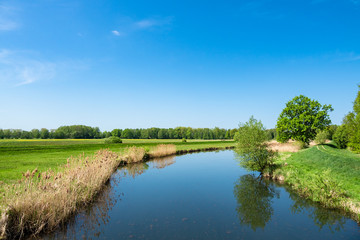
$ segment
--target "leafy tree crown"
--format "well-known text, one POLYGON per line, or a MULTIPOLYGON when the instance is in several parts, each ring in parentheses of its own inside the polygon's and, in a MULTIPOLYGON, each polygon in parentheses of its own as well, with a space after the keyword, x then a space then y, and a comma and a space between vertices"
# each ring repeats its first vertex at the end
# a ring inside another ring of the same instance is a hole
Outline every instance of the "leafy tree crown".
POLYGON ((322 105, 317 101, 309 98, 303 95, 299 95, 301 96, 297 96, 288 102, 279 117, 277 123, 277 141, 284 142, 290 139, 296 140, 301 142, 308 143, 315 138, 318 131, 325 129, 331 122, 328 112, 333 111, 332 105, 322 105))

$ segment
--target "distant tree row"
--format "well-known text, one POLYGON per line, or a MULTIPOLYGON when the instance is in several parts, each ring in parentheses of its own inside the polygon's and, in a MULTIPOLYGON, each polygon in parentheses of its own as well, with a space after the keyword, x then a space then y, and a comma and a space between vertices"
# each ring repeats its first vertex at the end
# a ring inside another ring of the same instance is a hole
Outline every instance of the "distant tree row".
POLYGON ((30 131, 26 131, 19 129, 0 129, 0 139, 93 139, 106 138, 113 136, 128 139, 183 139, 181 138, 190 139, 233 139, 237 129, 225 129, 216 127, 211 129, 209 128, 202 128, 180 127, 166 129, 162 128, 132 129, 127 128, 125 129, 115 129, 111 131, 107 131, 101 132, 98 127, 92 127, 81 125, 73 125, 71 126, 62 126, 57 129, 49 130, 45 128, 40 129, 34 129, 30 131))

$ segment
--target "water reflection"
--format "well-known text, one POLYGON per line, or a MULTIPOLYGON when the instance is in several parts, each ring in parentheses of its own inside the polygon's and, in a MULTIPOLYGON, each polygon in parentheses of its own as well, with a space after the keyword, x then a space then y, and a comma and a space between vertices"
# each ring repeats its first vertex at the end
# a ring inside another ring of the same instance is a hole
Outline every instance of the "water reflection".
POLYGON ((272 198, 279 198, 279 191, 276 190, 275 186, 266 181, 262 178, 251 174, 247 174, 240 177, 237 182, 235 182, 234 190, 234 194, 238 204, 236 208, 237 213, 241 223, 250 226, 255 232, 257 228, 264 228, 267 222, 269 222, 274 212, 272 205, 272 198))
POLYGON ((171 165, 175 163, 175 156, 167 156, 169 157, 158 158, 151 161, 151 164, 152 162, 154 168, 161 169, 171 165))
MULTIPOLYGON (((236 210, 241 223, 250 226, 255 231, 259 228, 263 229, 270 220, 274 212, 273 205, 273 198, 279 198, 279 190, 275 190, 279 185, 271 181, 252 174, 248 174, 240 177, 236 183, 235 181, 234 194, 238 204, 236 210)), ((316 226, 318 226, 319 230, 326 226, 331 232, 343 230, 346 221, 346 217, 336 210, 327 209, 312 201, 303 198, 286 186, 282 185, 280 187, 285 187, 292 201, 290 208, 291 214, 304 214, 311 218, 316 226)))
POLYGON ((325 208, 320 206, 316 203, 310 200, 305 199, 301 197, 297 194, 289 190, 290 198, 294 201, 290 209, 293 214, 306 213, 313 221, 315 225, 319 227, 320 231, 324 227, 328 227, 331 232, 338 231, 344 228, 346 222, 346 218, 338 211, 325 208))
POLYGON ((112 179, 111 183, 106 184, 103 189, 97 197, 95 202, 91 206, 87 207, 77 215, 75 219, 70 220, 66 226, 62 227, 55 233, 44 236, 44 239, 86 239, 101 238, 101 235, 104 234, 104 230, 98 226, 107 224, 110 220, 109 211, 110 213, 113 207, 121 198, 123 194, 116 195, 113 190, 114 185, 117 185, 118 183, 116 179, 112 179))
POLYGON ((135 164, 129 164, 120 169, 120 174, 123 176, 130 176, 133 178, 134 178, 142 174, 147 170, 149 169, 149 165, 146 163, 137 163, 135 164))

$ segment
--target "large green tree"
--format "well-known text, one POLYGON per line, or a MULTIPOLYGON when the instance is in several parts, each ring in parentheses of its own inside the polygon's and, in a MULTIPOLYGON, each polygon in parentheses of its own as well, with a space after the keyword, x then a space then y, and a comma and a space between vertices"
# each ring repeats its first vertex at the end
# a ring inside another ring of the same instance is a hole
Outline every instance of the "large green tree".
POLYGON ((317 101, 309 98, 303 95, 299 95, 301 96, 297 96, 288 102, 279 117, 277 123, 277 141, 284 142, 290 139, 296 140, 307 144, 316 137, 317 132, 326 128, 331 122, 328 112, 333 111, 332 105, 322 105, 317 101))

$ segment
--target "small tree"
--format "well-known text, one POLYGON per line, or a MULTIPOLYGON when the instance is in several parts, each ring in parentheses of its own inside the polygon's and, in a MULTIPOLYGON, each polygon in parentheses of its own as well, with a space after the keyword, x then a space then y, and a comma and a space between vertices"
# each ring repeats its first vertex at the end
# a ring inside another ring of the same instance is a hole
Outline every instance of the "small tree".
POLYGON ((265 168, 272 164, 276 153, 268 148, 267 142, 268 138, 267 132, 262 123, 258 121, 252 116, 249 121, 244 124, 239 124, 239 131, 236 133, 234 138, 237 142, 237 152, 240 156, 240 161, 241 165, 250 170, 255 171, 263 172, 265 168))
POLYGON ((347 147, 349 140, 349 135, 347 127, 345 125, 341 125, 340 128, 339 126, 333 136, 333 139, 336 144, 338 148, 343 149, 345 149, 347 147))
POLYGON ((318 101, 314 100, 302 95, 301 95, 294 98, 288 102, 279 117, 277 123, 277 141, 284 142, 290 139, 300 141, 307 144, 316 137, 317 132, 322 130, 331 123, 328 113, 329 111, 333 111, 332 105, 321 105, 318 101))
MULTIPOLYGON (((348 145, 350 148, 352 150, 359 153, 360 151, 360 90, 359 90, 356 98, 353 104, 353 111, 347 114, 343 120, 343 124, 346 128, 346 132, 348 135, 348 145)), ((344 133, 345 135, 345 130, 342 130, 344 133)), ((360 89, 360 84, 359 87, 360 89)))
POLYGON ((315 142, 318 144, 325 144, 327 139, 329 138, 329 134, 327 130, 323 130, 323 131, 318 132, 317 136, 316 134, 315 142))

